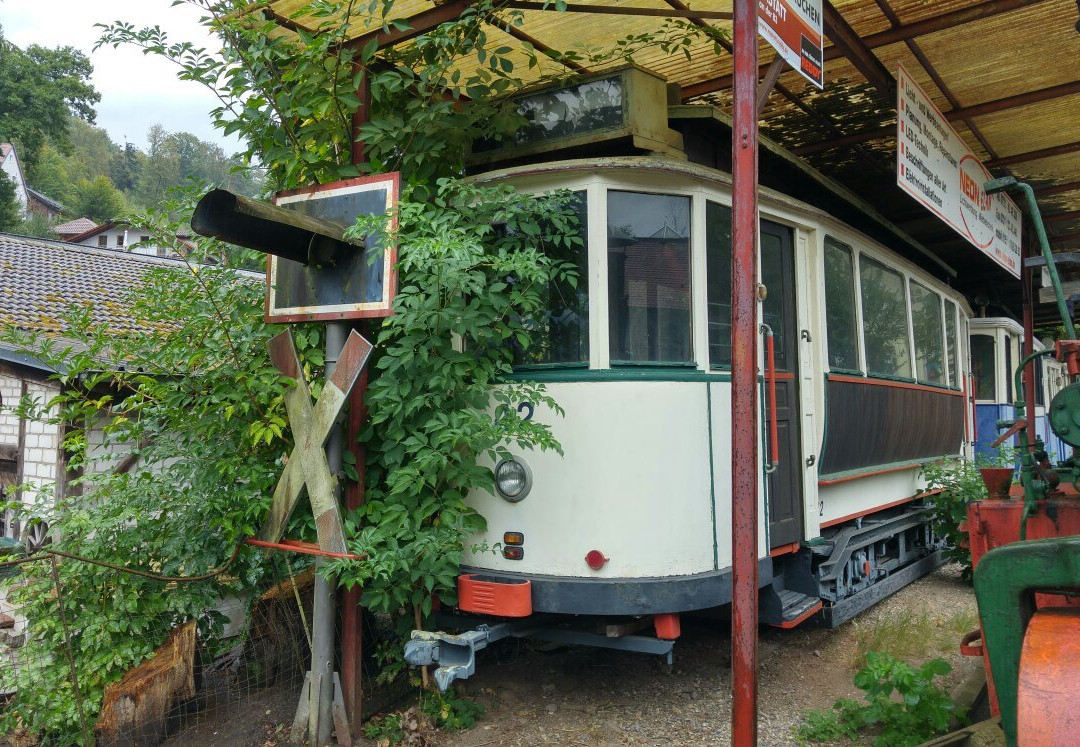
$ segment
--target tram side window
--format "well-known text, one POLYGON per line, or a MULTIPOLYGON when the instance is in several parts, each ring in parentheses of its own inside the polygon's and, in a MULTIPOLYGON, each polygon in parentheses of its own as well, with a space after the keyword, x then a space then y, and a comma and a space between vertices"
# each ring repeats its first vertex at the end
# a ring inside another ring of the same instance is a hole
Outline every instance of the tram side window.
POLYGON ((903 276, 865 255, 860 255, 860 283, 863 313, 863 325, 867 370, 869 374, 911 379, 912 374, 909 344, 909 335, 903 276))
POLYGON ((691 201, 689 197, 628 192, 609 190, 608 195, 608 250, 610 357, 612 363, 680 363, 693 361, 692 344, 690 237, 691 201))
POLYGON ((946 384, 944 372, 942 304, 939 295, 916 282, 910 282, 910 295, 915 348, 916 377, 918 381, 938 385, 946 384))
POLYGON ((972 334, 970 340, 972 364, 972 371, 975 381, 975 399, 980 400, 996 401, 995 339, 991 336, 980 334, 972 334))
POLYGON ((729 207, 712 202, 706 202, 706 240, 709 361, 711 367, 731 367, 731 319, 730 315, 731 293, 732 213, 729 207))
POLYGON ((546 291, 547 305, 530 318, 522 321, 531 333, 531 346, 527 349, 514 345, 514 365, 529 365, 559 363, 587 363, 589 357, 588 296, 587 202, 585 192, 574 192, 571 207, 577 219, 579 230, 576 236, 560 236, 564 241, 546 240, 543 251, 551 258, 572 264, 576 270, 576 282, 565 279, 550 282, 546 291))
POLYGON ((948 367, 948 383, 955 387, 959 387, 960 375, 957 365, 957 308, 953 301, 945 300, 945 334, 946 356, 948 367))
POLYGON ((825 245, 826 322, 828 339, 828 355, 830 368, 851 371, 859 370, 857 343, 857 326, 852 248, 826 236, 825 245))

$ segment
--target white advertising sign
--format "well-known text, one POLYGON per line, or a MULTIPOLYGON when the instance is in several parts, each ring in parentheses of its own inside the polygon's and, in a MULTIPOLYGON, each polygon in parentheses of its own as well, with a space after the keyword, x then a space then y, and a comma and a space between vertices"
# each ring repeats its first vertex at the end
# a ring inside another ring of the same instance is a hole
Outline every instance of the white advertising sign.
POLYGON ((970 150, 942 114, 901 65, 897 77, 898 86, 897 181, 900 187, 1012 275, 1019 278, 1021 265, 1021 211, 1005 194, 987 195, 982 186, 993 177, 970 150))
POLYGON ((759 32, 786 62, 819 88, 823 88, 823 47, 822 0, 758 0, 759 32))

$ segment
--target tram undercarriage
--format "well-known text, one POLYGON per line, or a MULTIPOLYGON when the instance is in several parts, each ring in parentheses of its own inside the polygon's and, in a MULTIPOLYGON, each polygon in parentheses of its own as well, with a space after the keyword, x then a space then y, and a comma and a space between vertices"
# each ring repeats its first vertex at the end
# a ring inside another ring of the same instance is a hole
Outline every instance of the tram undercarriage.
MULTIPOLYGON (((551 643, 596 647, 658 655, 671 665, 675 643, 680 634, 679 614, 723 607, 731 602, 731 569, 688 577, 645 579, 609 579, 573 578, 464 569, 459 584, 459 614, 441 614, 436 618, 442 627, 461 633, 414 631, 404 655, 412 666, 436 666, 435 680, 440 690, 475 673, 477 652, 504 638, 528 638, 551 643)), ((760 622, 785 629, 807 624, 834 628, 943 564, 944 541, 932 532, 927 506, 913 505, 880 512, 839 526, 792 553, 759 561, 760 599, 760 622)))

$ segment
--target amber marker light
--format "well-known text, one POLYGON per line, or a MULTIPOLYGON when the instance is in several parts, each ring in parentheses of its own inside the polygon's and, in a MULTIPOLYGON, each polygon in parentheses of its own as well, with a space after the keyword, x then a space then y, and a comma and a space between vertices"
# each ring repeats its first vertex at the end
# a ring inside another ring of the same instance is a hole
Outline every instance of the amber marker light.
POLYGON ((524 539, 524 535, 520 532, 505 532, 503 536, 503 544, 517 546, 523 545, 524 539))

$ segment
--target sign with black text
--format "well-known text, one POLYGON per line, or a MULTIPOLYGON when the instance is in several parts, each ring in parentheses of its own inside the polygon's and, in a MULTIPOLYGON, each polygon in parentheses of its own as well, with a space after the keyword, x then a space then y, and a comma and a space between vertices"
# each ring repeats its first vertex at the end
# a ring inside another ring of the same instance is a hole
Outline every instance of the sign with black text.
POLYGON ((819 88, 823 88, 823 45, 822 0, 758 0, 759 32, 787 63, 819 88))
POLYGON ((1020 278, 1021 234, 1022 213, 1013 201, 1004 194, 987 195, 982 186, 993 177, 901 64, 897 77, 897 182, 899 187, 932 212, 972 244, 1015 277, 1020 278))

